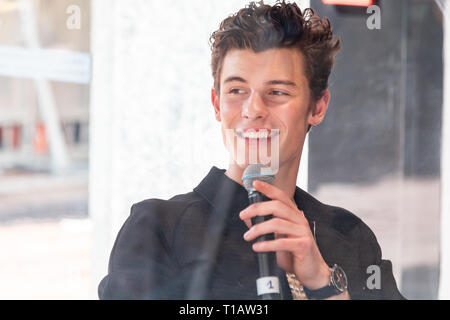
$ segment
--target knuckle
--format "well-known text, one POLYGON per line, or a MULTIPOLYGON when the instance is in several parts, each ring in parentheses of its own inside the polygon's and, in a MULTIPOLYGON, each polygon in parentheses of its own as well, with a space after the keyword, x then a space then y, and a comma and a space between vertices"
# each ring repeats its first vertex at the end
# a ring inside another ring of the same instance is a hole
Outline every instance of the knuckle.
POLYGON ((245 209, 245 212, 248 214, 254 215, 252 214, 256 213, 259 209, 259 203, 254 203, 250 205, 245 209))
POLYGON ((297 239, 294 241, 296 249, 297 248, 301 248, 299 249, 303 248, 303 241, 302 243, 301 239, 297 239))
POLYGON ((313 242, 311 238, 307 237, 308 238, 303 239, 303 246, 306 248, 310 248, 313 244, 313 242))
POLYGON ((275 205, 278 206, 280 206, 284 203, 282 201, 277 199, 278 200, 274 200, 275 205))
POLYGON ((285 247, 289 246, 290 242, 287 238, 283 238, 281 239, 280 240, 280 244, 285 247))
POLYGON ((254 206, 254 210, 258 212, 261 212, 264 208, 265 204, 266 206, 265 202, 257 202, 259 203, 255 203, 254 206))
POLYGON ((282 219, 275 217, 269 220, 270 225, 271 225, 275 226, 280 224, 282 223, 282 219))

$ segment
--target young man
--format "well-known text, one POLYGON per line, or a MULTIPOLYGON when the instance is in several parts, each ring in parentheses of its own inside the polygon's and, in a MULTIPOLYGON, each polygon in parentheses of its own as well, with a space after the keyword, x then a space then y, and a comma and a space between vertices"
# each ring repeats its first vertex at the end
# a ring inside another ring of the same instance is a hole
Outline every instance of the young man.
POLYGON ((210 172, 192 192, 175 196, 169 200, 149 199, 133 205, 130 216, 120 231, 111 254, 108 274, 99 285, 100 299, 179 299, 194 298, 217 299, 257 299, 256 282, 258 275, 258 261, 255 252, 276 252, 277 274, 281 280, 281 294, 283 299, 402 299, 393 276, 391 262, 381 259, 381 250, 373 233, 359 218, 344 209, 323 204, 295 185, 305 138, 309 128, 322 122, 329 104, 328 79, 341 41, 334 39, 328 19, 322 19, 309 8, 302 13, 296 4, 287 4, 283 1, 272 6, 253 3, 223 21, 212 37, 212 70, 214 81, 211 97, 216 119, 221 122, 224 142, 231 155, 227 171, 213 167, 210 172), (248 206, 248 193, 242 185, 243 171, 252 162, 251 151, 258 153, 263 146, 269 151, 270 164, 276 163, 274 185, 258 181, 253 186, 272 200, 248 206), (368 267, 377 269, 379 278, 375 285, 368 285, 368 267), (250 221, 251 217, 273 215, 271 220, 252 226, 250 221), (259 235, 275 233, 275 239, 258 243, 252 243, 259 235), (244 145, 244 155, 238 153, 239 145, 244 145))

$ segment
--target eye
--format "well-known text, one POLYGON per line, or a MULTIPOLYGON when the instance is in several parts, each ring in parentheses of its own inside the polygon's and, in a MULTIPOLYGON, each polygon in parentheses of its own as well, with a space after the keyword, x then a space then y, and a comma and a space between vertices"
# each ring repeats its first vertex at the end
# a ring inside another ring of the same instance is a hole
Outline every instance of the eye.
POLYGON ((244 91, 244 90, 236 88, 234 88, 228 91, 230 92, 228 93, 232 94, 236 94, 243 93, 244 91))
POLYGON ((278 96, 285 96, 290 95, 286 93, 281 91, 276 90, 272 90, 270 93, 271 95, 278 96))

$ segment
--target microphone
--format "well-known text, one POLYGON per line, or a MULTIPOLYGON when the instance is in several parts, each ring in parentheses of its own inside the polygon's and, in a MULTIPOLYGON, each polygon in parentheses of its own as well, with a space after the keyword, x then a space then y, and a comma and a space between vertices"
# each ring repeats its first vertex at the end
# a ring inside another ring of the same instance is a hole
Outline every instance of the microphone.
MULTIPOLYGON (((275 252, 258 252, 257 254, 259 266, 259 277, 256 281, 258 297, 259 295, 262 300, 281 300, 280 285, 280 281, 275 271, 276 263, 276 257, 275 252)), ((250 164, 245 170, 242 177, 243 184, 248 193, 249 203, 251 204, 270 200, 268 197, 256 190, 253 186, 253 181, 258 180, 273 184, 274 176, 270 168, 262 164, 250 164)), ((268 216, 257 216, 251 219, 253 225, 266 221, 272 218, 274 216, 270 215, 268 216)), ((255 240, 255 242, 260 242, 274 239, 274 233, 259 236, 255 240)))

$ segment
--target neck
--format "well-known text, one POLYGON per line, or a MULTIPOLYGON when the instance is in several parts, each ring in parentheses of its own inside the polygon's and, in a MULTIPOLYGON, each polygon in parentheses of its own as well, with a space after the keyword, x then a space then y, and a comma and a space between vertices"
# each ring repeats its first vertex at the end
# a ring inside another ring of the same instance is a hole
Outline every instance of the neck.
MULTIPOLYGON (((296 184, 300 161, 300 155, 299 157, 280 165, 279 171, 275 174, 274 185, 285 192, 292 200, 295 194, 296 184)), ((241 167, 232 161, 229 166, 225 173, 229 178, 242 185, 242 181, 241 180, 245 167, 241 167)))

